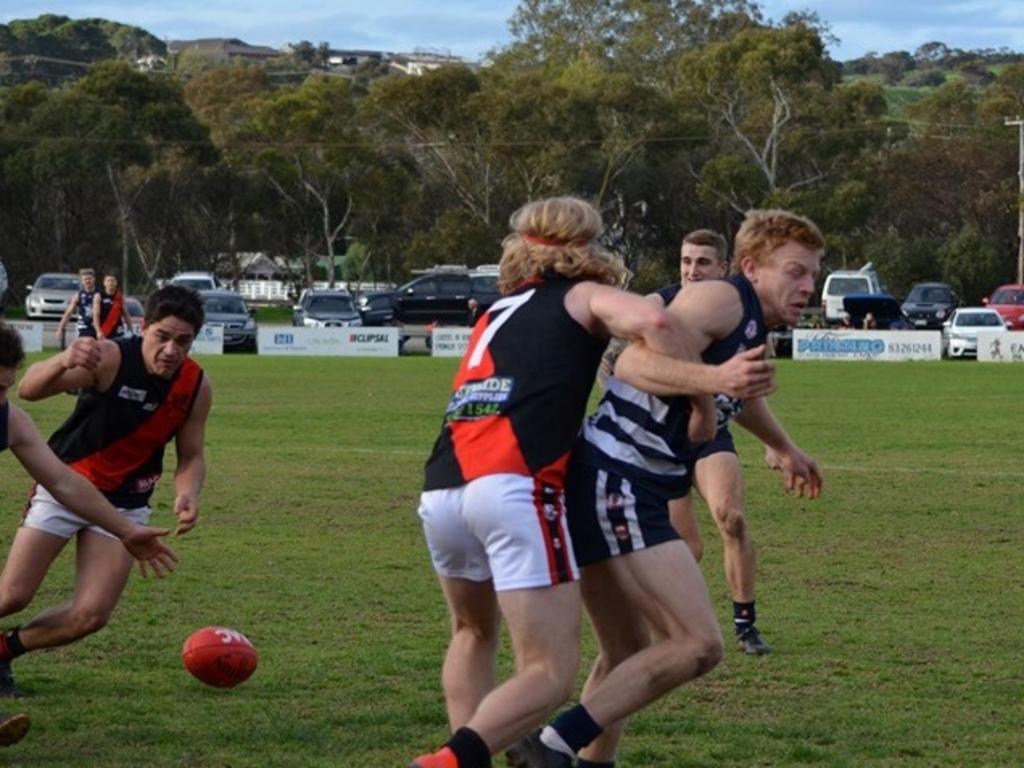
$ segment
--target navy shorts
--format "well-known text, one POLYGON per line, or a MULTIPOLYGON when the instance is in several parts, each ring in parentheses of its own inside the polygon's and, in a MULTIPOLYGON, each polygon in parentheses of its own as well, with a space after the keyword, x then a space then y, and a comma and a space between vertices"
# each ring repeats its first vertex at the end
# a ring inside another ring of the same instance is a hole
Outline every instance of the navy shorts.
POLYGON ((727 423, 718 429, 713 439, 709 442, 705 444, 697 451, 696 458, 697 461, 716 453, 724 452, 737 453, 732 435, 727 423))
POLYGON ((566 514, 577 564, 581 567, 680 538, 669 520, 668 495, 636 482, 612 468, 600 468, 573 461, 570 465, 565 488, 566 514))

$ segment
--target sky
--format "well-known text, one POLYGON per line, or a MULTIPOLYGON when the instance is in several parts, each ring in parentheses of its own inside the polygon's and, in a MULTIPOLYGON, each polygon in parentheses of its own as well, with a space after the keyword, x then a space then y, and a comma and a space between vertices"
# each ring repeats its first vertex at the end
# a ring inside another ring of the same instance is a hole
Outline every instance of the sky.
MULTIPOLYGON (((244 3, 221 0, 45 0, 0 0, 0 23, 51 13, 77 18, 100 17, 141 26, 162 39, 187 39, 199 37, 238 37, 251 44, 277 46, 301 40, 327 41, 334 47, 408 52, 417 49, 439 50, 473 60, 510 40, 507 22, 518 4, 517 0, 434 0, 425 3, 408 0, 248 0, 244 3)), ((789 11, 811 9, 827 22, 840 42, 830 50, 837 61, 860 57, 870 51, 910 50, 935 39, 955 48, 1009 48, 1024 52, 1024 0, 760 0, 766 17, 777 20, 789 11)))

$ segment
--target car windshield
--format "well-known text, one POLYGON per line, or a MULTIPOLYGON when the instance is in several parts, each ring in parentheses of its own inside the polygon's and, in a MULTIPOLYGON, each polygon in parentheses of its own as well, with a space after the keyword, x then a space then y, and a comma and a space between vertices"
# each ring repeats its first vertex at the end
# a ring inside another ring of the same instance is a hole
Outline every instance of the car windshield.
POLYGON ((962 313, 957 316, 957 326, 977 327, 998 327, 1003 325, 1003 321, 999 315, 993 312, 971 312, 969 313, 962 313))
POLYGON ((497 292, 497 276, 472 276, 473 290, 480 292, 497 292))
POLYGON ((990 299, 990 303, 995 304, 1024 304, 1024 290, 1018 289, 1001 289, 996 291, 990 299))
POLYGON ((859 277, 833 277, 828 282, 827 294, 833 296, 844 296, 851 293, 866 292, 870 290, 869 282, 867 278, 859 277))
POLYGON ((912 289, 907 298, 907 302, 926 303, 951 303, 952 299, 951 291, 945 287, 927 286, 919 286, 912 289))
POLYGON ((205 298, 204 303, 206 312, 212 314, 248 314, 247 308, 244 302, 240 297, 228 296, 211 296, 205 298))
POLYGON ((38 289, 72 291, 77 291, 80 284, 78 278, 53 276, 42 276, 37 280, 36 287, 38 289))
POLYGON ((172 284, 194 290, 207 290, 213 288, 214 286, 211 280, 203 278, 177 278, 172 281, 172 284))
POLYGON ((311 298, 308 307, 308 311, 313 312, 342 313, 351 313, 355 311, 350 297, 344 296, 321 296, 311 298))

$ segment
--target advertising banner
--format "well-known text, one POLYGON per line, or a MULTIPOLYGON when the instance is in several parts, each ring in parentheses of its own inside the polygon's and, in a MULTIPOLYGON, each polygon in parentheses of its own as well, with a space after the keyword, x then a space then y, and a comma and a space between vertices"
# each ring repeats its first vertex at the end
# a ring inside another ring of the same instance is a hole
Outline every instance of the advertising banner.
POLYGON ((940 331, 884 331, 809 329, 795 329, 793 333, 793 359, 798 360, 871 360, 894 361, 921 360, 940 360, 942 356, 942 337, 940 331))
POLYGON ((21 337, 25 352, 29 353, 34 352, 41 352, 43 348, 43 326, 41 322, 21 321, 7 321, 8 325, 19 333, 21 337))
POLYGON ((205 324, 200 330, 193 343, 190 354, 196 355, 223 354, 224 331, 223 326, 217 325, 205 324))
POLYGON ((461 357, 465 354, 472 332, 471 328, 452 328, 441 327, 433 329, 431 347, 432 357, 461 357))
POLYGON ((259 355, 398 357, 399 328, 373 327, 315 328, 280 326, 260 326, 257 332, 258 351, 259 355))
POLYGON ((1024 363, 1024 332, 1018 332, 980 331, 977 337, 978 341, 977 358, 979 362, 1011 362, 1024 363))

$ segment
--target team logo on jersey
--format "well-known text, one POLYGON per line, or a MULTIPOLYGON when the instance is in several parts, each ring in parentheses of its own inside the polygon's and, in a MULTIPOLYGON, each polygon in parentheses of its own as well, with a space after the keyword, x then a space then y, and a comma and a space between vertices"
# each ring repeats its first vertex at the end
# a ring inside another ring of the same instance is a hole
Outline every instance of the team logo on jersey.
POLYGON ((629 539, 628 525, 621 523, 613 526, 613 531, 616 539, 623 542, 629 539))
POLYGON ((756 320, 752 319, 748 322, 745 331, 745 336, 749 339, 753 339, 757 335, 758 325, 756 320))
POLYGON ((147 394, 146 390, 130 388, 126 386, 122 386, 118 393, 119 398, 135 402, 145 402, 147 394))
POLYGON ((461 421, 476 420, 499 414, 502 406, 511 398, 514 382, 511 377, 502 377, 497 376, 477 381, 468 382, 459 387, 452 396, 447 410, 446 421, 456 420, 461 421))

